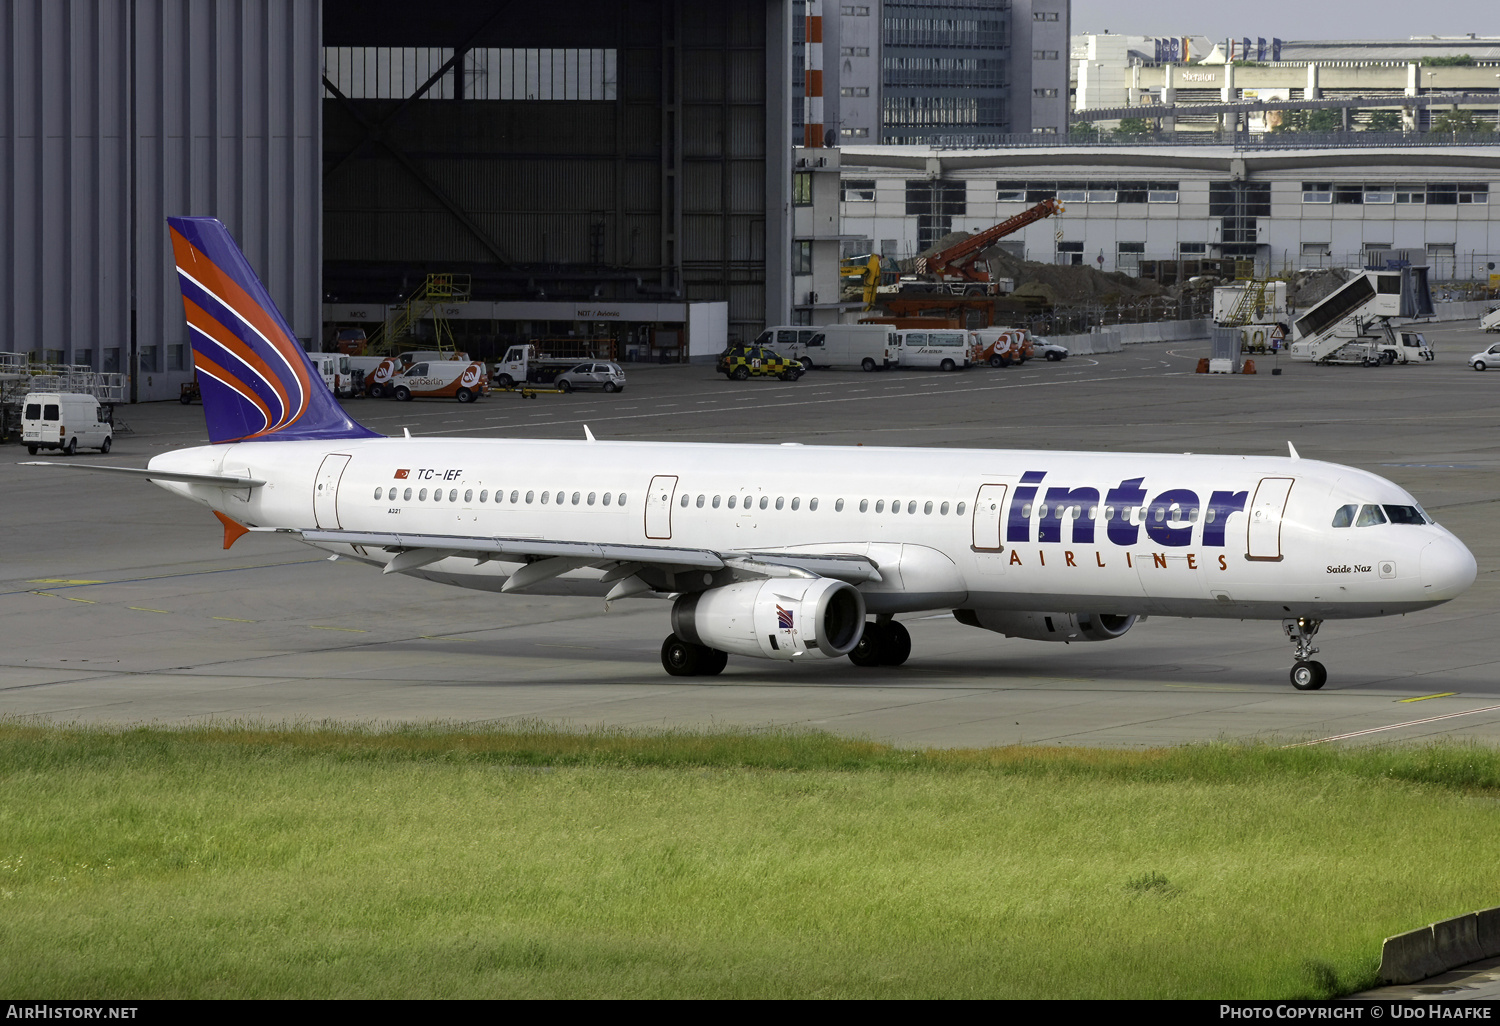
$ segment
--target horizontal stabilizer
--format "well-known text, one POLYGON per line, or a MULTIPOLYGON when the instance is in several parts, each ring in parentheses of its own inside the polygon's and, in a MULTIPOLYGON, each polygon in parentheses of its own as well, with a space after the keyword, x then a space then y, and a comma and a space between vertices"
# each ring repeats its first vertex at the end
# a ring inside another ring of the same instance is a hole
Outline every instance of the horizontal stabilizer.
POLYGON ((226 488, 242 489, 259 487, 265 484, 263 480, 222 475, 185 473, 139 468, 41 461, 30 461, 20 464, 26 466, 43 466, 74 470, 93 471, 132 475, 150 480, 213 485, 226 488))

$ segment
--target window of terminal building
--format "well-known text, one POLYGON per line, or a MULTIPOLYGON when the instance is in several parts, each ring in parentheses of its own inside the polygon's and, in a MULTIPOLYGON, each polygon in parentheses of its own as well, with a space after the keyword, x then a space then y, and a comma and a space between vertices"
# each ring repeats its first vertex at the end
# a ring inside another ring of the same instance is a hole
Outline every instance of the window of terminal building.
POLYGON ((1026 183, 1016 183, 998 182, 996 189, 996 202, 1024 202, 1026 198, 1026 183))
POLYGON ((1153 203, 1177 203, 1179 199, 1179 182, 1154 181, 1148 183, 1148 202, 1153 203))
POLYGON ((1058 198, 1057 183, 1053 182, 1027 182, 1024 202, 1031 204, 1035 204, 1047 199, 1058 198))
POLYGON ((1363 203, 1368 204, 1392 204, 1395 200, 1395 194, 1393 188, 1388 185, 1381 185, 1365 184, 1363 188, 1363 203))
POLYGON ((1313 267, 1320 267, 1325 266, 1329 263, 1331 244, 1321 242, 1303 242, 1301 246, 1301 261, 1304 266, 1313 267))
POLYGON ((1057 60, 1059 57, 1059 51, 1053 50, 1033 50, 1033 60, 1057 60))
POLYGON ((869 47, 842 47, 840 51, 840 56, 851 57, 869 57, 869 47))
POLYGON ((1302 182, 1303 201, 1304 204, 1328 204, 1333 202, 1331 182, 1302 182))
POLYGON ((108 347, 103 349, 103 364, 100 370, 105 373, 120 373, 120 348, 116 347, 108 347))
POLYGON ((1143 181, 1119 181, 1117 185, 1117 202, 1122 203, 1147 203, 1149 192, 1148 183, 1143 181))
POLYGON ((1458 188, 1455 184, 1429 184, 1426 188, 1426 201, 1428 205, 1456 205, 1458 188))
POLYGON ((180 371, 185 369, 184 360, 184 346, 181 344, 169 344, 167 347, 167 370, 172 371, 180 371))
POLYGON ((1182 258, 1200 258, 1206 255, 1207 244, 1202 242, 1180 242, 1178 245, 1178 255, 1182 258))
POLYGON ((1117 203, 1118 191, 1116 182, 1090 182, 1087 188, 1087 199, 1089 203, 1117 203))
POLYGON ((1458 204, 1488 204, 1488 184, 1468 184, 1459 186, 1458 191, 1458 204))
POLYGON ((1333 199, 1335 204, 1347 205, 1363 203, 1364 189, 1362 185, 1346 185, 1342 184, 1335 186, 1333 199))
POLYGON ((1209 217, 1267 217, 1271 216, 1270 203, 1270 184, 1262 182, 1211 182, 1209 188, 1209 217))
POLYGON ((798 241, 793 243, 792 252, 792 275, 806 275, 812 273, 812 241, 798 241))
POLYGON ((1034 127, 1031 134, 1057 134, 1057 128, 1053 126, 1044 126, 1040 127, 1034 127))
POLYGON ((869 87, 840 87, 840 95, 846 97, 866 97, 870 96, 869 87))
POLYGON ((1137 267, 1145 252, 1145 242, 1117 242, 1117 255, 1116 259, 1117 267, 1122 269, 1137 267))
POLYGON ((870 10, 869 6, 863 5, 842 5, 840 11, 841 15, 848 16, 869 16, 870 10))
POLYGON ((875 200, 876 184, 875 180, 862 180, 849 179, 840 181, 841 200, 848 202, 871 202, 875 200))
POLYGON ((869 138, 869 129, 862 127, 860 128, 844 128, 840 130, 841 138, 869 138))
POLYGON ((1087 183, 1079 181, 1059 181, 1057 185, 1056 198, 1062 203, 1082 203, 1087 201, 1088 189, 1087 183))
POLYGON ((1425 186, 1399 186, 1395 192, 1395 204, 1425 204, 1426 200, 1425 186))
POLYGON ((1066 265, 1083 265, 1083 241, 1058 241, 1056 245, 1057 258, 1056 263, 1066 265))
POLYGON ((1059 12, 1047 12, 1035 11, 1033 14, 1033 20, 1037 22, 1055 22, 1059 21, 1059 12))
POLYGON ((794 174, 793 193, 793 200, 795 206, 808 206, 812 204, 812 174, 808 172, 798 172, 794 174))
POLYGON ((1033 91, 1033 96, 1039 98, 1053 98, 1058 96, 1058 88, 1035 88, 1033 91))

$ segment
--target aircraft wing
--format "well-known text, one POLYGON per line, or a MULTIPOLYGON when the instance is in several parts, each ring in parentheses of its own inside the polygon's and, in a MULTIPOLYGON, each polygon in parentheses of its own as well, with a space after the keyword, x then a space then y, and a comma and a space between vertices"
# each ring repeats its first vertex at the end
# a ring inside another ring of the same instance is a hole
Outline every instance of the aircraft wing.
POLYGON ((728 552, 673 546, 561 541, 533 538, 484 537, 317 529, 270 529, 280 533, 292 533, 313 544, 339 544, 379 548, 398 554, 386 567, 385 573, 413 570, 453 555, 482 560, 510 556, 530 563, 514 576, 522 581, 511 591, 570 570, 588 566, 606 570, 605 581, 633 576, 638 569, 653 568, 673 573, 686 570, 716 571, 727 568, 744 577, 773 577, 803 575, 834 578, 855 584, 882 579, 877 565, 861 555, 728 552))

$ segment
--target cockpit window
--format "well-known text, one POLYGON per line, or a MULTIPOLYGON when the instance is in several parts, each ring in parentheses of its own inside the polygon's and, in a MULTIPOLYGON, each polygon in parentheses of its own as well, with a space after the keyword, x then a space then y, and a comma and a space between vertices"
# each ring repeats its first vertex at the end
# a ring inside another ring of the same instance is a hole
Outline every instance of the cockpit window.
POLYGON ((1353 504, 1341 506, 1334 515, 1331 527, 1336 528, 1347 528, 1352 526, 1359 507, 1353 504))
POLYGON ((1384 505, 1383 508, 1391 523, 1396 524, 1411 524, 1420 525, 1427 522, 1419 508, 1414 506, 1394 505, 1384 505))
POLYGON ((1374 526, 1386 523, 1386 518, 1379 505, 1367 504, 1360 509, 1356 523, 1356 527, 1374 526))

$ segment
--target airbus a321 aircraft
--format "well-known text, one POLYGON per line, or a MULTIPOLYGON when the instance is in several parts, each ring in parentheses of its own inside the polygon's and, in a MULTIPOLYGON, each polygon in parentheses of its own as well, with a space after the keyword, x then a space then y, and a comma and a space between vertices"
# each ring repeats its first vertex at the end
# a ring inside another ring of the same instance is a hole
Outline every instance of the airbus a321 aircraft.
POLYGON ((729 655, 777 660, 848 657, 860 667, 898 666, 910 655, 911 638, 894 614, 949 609, 962 624, 1016 638, 1058 642, 1113 641, 1145 615, 1279 620, 1295 647, 1292 685, 1312 691, 1327 681, 1312 641, 1324 620, 1384 616, 1429 608, 1462 594, 1477 577, 1473 555, 1401 488, 1363 470, 1291 457, 1228 456, 600 441, 555 441, 382 437, 351 421, 326 388, 224 225, 210 218, 170 218, 169 224, 211 444, 158 455, 135 473, 214 511, 224 524, 226 548, 247 530, 287 533, 318 548, 393 572, 483 591, 671 599, 671 629, 660 654, 669 675, 719 674, 729 655))

